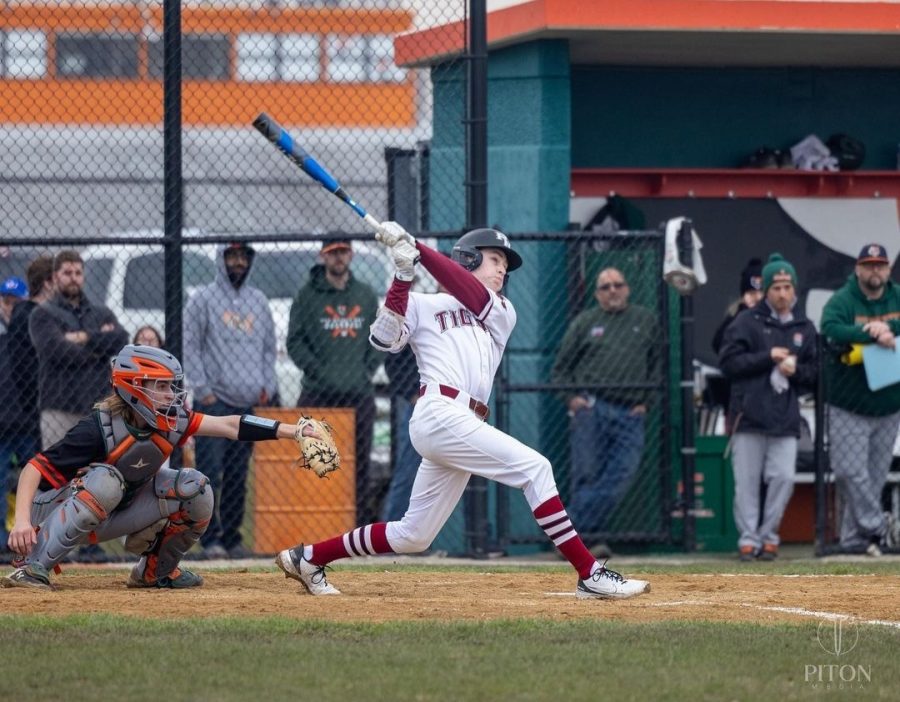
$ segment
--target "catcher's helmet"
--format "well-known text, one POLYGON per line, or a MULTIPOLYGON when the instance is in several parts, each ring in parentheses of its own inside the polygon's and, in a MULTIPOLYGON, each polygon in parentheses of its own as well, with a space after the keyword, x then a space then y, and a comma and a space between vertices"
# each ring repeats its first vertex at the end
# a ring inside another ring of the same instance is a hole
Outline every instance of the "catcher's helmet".
POLYGON ((513 250, 507 235, 496 229, 482 228, 473 230, 463 235, 455 244, 451 253, 451 259, 463 266, 467 271, 474 271, 479 267, 483 259, 480 249, 493 248, 501 250, 505 253, 507 260, 507 272, 511 272, 522 266, 522 257, 513 250))
POLYGON ((178 359, 163 349, 141 345, 126 345, 115 358, 112 370, 112 384, 119 396, 155 429, 169 431, 175 428, 179 412, 183 406, 186 392, 183 387, 183 369, 178 359), (156 386, 156 381, 169 381, 172 388, 160 390, 156 386))

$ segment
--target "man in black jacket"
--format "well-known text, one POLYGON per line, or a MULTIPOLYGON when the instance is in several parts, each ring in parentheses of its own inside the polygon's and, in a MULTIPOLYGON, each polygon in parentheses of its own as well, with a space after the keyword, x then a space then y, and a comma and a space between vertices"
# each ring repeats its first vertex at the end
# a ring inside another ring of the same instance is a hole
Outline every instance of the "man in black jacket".
POLYGON ((49 256, 39 256, 29 264, 26 273, 29 298, 14 307, 8 326, 9 339, 8 344, 10 371, 14 389, 16 393, 18 409, 28 436, 33 437, 36 453, 40 446, 40 423, 38 399, 38 384, 39 366, 35 348, 29 335, 29 322, 32 311, 39 305, 49 300, 54 293, 53 280, 53 258, 49 256))
POLYGON ((793 490, 793 480, 800 429, 799 394, 813 389, 816 377, 815 328, 796 305, 797 276, 793 266, 777 254, 772 254, 762 273, 765 298, 754 307, 739 314, 726 330, 719 358, 722 370, 732 383, 729 407, 730 425, 733 429, 731 449, 735 481, 734 517, 740 535, 738 545, 741 560, 773 560, 777 555, 779 540, 778 531, 783 514, 793 490), (760 520, 760 494, 763 481, 766 485, 766 495, 760 520))
POLYGON ((83 261, 77 252, 66 250, 56 255, 53 267, 53 279, 56 291, 51 299, 33 310, 29 322, 29 331, 39 359, 39 403, 41 415, 42 448, 47 448, 61 439, 110 389, 110 361, 128 342, 128 335, 108 307, 93 304, 83 293, 84 277, 83 261))
MULTIPOLYGON (((8 481, 11 477, 14 484, 19 471, 40 448, 40 426, 38 410, 38 362, 29 334, 29 317, 34 307, 48 299, 52 293, 52 258, 45 256, 33 260, 27 270, 27 285, 19 286, 17 298, 9 316, 7 333, 0 337, 0 506, 5 510, 8 481)), ((5 525, 0 523, 0 563, 11 560, 13 554, 6 551, 5 525)))

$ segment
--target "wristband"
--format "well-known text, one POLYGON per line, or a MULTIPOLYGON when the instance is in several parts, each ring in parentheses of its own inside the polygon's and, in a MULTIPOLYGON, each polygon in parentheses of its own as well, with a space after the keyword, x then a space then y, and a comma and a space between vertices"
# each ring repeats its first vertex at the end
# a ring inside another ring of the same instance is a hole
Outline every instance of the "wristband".
POLYGON ((276 420, 245 414, 240 417, 238 436, 238 440, 243 441, 258 441, 273 440, 278 438, 278 429, 280 422, 276 420))

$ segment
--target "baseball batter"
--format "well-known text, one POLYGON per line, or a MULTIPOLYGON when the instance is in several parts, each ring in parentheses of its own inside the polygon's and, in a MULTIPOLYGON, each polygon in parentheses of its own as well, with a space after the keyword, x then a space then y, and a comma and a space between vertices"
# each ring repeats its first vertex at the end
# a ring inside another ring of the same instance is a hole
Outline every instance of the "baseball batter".
MULTIPOLYGON (((178 566, 183 556, 205 531, 213 510, 213 492, 206 476, 196 470, 162 467, 174 448, 193 435, 216 436, 247 441, 291 438, 298 442, 310 468, 306 443, 317 443, 313 435, 324 430, 302 418, 296 427, 253 415, 211 416, 187 410, 184 405, 183 375, 180 361, 161 348, 128 344, 117 355, 112 370, 113 393, 96 405, 93 413, 80 421, 63 439, 30 460, 23 469, 18 483, 15 522, 7 545, 24 559, 20 566, 1 581, 3 586, 53 590, 49 574, 74 548, 90 541, 95 543, 126 536, 125 549, 142 557, 129 574, 128 588, 188 588, 202 585, 203 578, 178 566)), ((316 445, 310 455, 328 454, 328 446, 316 445)), ((332 464, 340 464, 336 454, 331 454, 332 464)))
POLYGON ((514 306, 501 293, 507 275, 523 263, 504 233, 493 229, 476 229, 459 238, 449 259, 412 238, 399 224, 387 222, 378 238, 390 248, 397 272, 384 305, 370 329, 370 343, 381 351, 397 353, 409 343, 416 357, 421 380, 420 397, 409 425, 412 443, 422 458, 412 489, 409 507, 400 521, 370 524, 313 545, 302 545, 279 552, 275 563, 289 577, 298 580, 312 595, 337 595, 340 591, 326 581, 324 565, 345 557, 392 553, 415 553, 427 549, 456 506, 471 475, 482 476, 522 490, 539 525, 578 573, 576 593, 579 598, 626 598, 650 591, 648 582, 626 578, 598 563, 586 548, 569 519, 560 498, 549 461, 539 453, 485 422, 494 377, 517 319, 514 306), (447 292, 433 294, 409 293, 419 260, 447 292))

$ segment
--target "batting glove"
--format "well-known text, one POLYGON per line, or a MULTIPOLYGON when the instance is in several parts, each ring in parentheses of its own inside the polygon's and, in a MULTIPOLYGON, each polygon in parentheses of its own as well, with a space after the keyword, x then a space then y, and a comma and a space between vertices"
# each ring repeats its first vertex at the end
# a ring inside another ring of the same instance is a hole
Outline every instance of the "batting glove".
POLYGON ((401 240, 391 248, 391 254, 394 261, 395 269, 395 275, 398 280, 409 282, 413 280, 415 275, 415 266, 418 262, 420 257, 418 250, 414 245, 405 240, 401 240))
POLYGON ((389 247, 394 247, 399 241, 405 241, 414 246, 416 240, 401 225, 396 222, 390 221, 380 222, 380 228, 374 238, 389 247))

